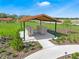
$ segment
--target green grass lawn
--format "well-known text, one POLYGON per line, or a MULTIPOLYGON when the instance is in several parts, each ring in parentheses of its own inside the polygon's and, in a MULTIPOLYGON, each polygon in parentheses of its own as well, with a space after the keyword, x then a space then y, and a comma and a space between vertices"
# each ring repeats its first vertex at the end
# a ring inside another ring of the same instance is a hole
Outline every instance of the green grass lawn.
MULTIPOLYGON (((18 22, 12 23, 10 23, 0 22, 0 35, 4 35, 5 36, 9 35, 15 37, 17 36, 18 29, 19 31, 21 28, 21 23, 16 23, 18 22)), ((70 25, 68 26, 64 24, 58 24, 57 27, 58 31, 60 29, 69 29, 74 30, 79 32, 79 26, 70 25)), ((40 24, 34 21, 29 21, 31 22, 26 22, 26 27, 29 26, 35 27, 40 24)), ((55 26, 54 24, 42 24, 42 26, 52 30, 54 30, 55 26)), ((72 38, 74 35, 75 34, 71 34, 72 38)), ((77 35, 75 36, 78 36, 79 34, 77 35)))
POLYGON ((0 22, 0 35, 4 35, 5 36, 9 35, 12 36, 16 36, 16 35, 17 29, 18 31, 21 27, 20 28, 20 23, 10 23, 0 22))
MULTIPOLYGON (((57 29, 70 29, 75 30, 79 30, 79 26, 75 25, 71 25, 67 26, 66 24, 57 24, 57 29)), ((54 30, 55 26, 54 24, 46 24, 42 26, 49 28, 47 29, 51 29, 54 30)))
MULTIPOLYGON (((8 23, 4 22, 0 22, 0 35, 5 36, 9 36, 16 37, 17 35, 18 30, 23 29, 21 27, 21 23, 16 22, 10 23, 11 22, 8 23)), ((37 22, 30 21, 32 22, 27 22, 26 24, 26 28, 27 26, 31 26, 35 27, 36 23, 37 22)))

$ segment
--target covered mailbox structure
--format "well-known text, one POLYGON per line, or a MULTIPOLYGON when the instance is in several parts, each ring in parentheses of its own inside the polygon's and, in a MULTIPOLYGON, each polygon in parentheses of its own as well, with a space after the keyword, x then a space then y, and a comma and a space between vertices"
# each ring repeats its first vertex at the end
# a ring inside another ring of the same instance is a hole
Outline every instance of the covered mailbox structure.
MULTIPOLYGON (((24 41, 25 39, 25 22, 27 22, 33 20, 39 20, 40 22, 40 27, 41 25, 41 21, 44 21, 55 22, 55 31, 56 33, 57 26, 57 22, 61 22, 49 16, 44 14, 39 14, 41 15, 31 16, 25 16, 21 18, 20 22, 23 22, 24 32, 24 41)), ((55 36, 56 36, 56 35, 55 34, 55 36)))

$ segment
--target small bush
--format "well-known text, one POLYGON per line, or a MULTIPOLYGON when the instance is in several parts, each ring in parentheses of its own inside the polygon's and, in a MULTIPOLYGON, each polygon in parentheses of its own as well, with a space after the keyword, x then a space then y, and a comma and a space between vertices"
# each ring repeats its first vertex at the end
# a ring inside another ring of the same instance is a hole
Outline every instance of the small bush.
POLYGON ((79 53, 76 53, 72 54, 72 59, 78 59, 79 55, 79 53))
POLYGON ((23 50, 25 53, 29 51, 29 49, 28 48, 24 48, 24 50, 23 50))
POLYGON ((21 51, 24 47, 23 43, 21 39, 14 39, 9 42, 11 43, 9 43, 12 48, 18 51, 21 51))
POLYGON ((6 50, 2 48, 0 49, 0 53, 6 52, 6 50))
POLYGON ((6 55, 9 56, 13 53, 10 52, 7 52, 6 55))
POLYGON ((18 56, 18 55, 14 53, 13 56, 13 58, 18 56))

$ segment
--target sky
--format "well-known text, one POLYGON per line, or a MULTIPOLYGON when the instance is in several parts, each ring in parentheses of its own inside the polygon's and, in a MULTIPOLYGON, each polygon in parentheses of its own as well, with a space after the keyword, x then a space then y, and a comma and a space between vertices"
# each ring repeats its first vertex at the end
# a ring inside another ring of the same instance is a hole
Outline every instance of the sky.
POLYGON ((73 17, 71 18, 78 17, 79 19, 79 0, 0 0, 0 13, 16 14, 19 15, 35 15, 42 14, 46 14, 53 17, 73 17))

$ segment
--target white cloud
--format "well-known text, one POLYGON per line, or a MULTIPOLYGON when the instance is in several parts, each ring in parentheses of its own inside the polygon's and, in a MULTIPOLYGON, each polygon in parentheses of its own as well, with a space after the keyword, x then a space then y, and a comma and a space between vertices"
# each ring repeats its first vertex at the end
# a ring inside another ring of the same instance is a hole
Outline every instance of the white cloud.
POLYGON ((38 6, 47 6, 51 4, 50 2, 46 1, 38 3, 38 6))

